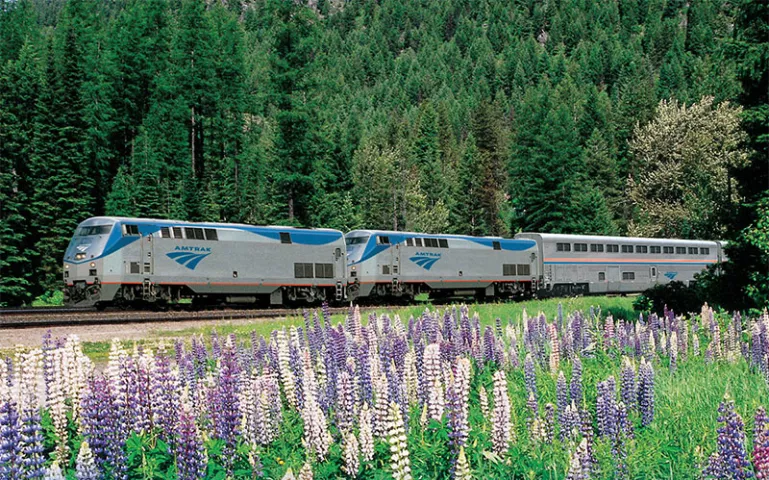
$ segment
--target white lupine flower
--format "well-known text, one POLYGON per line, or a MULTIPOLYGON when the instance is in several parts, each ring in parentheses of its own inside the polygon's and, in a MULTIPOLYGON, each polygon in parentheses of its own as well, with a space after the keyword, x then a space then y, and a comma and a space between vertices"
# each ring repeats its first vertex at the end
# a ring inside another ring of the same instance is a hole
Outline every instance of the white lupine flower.
POLYGON ((55 460, 49 468, 45 469, 44 476, 44 480, 66 480, 59 465, 58 460, 55 460))
POLYGON ((305 462, 305 463, 300 470, 298 478, 298 480, 313 480, 313 474, 311 465, 309 462, 305 462))
POLYGON ((374 417, 373 430, 377 438, 382 438, 387 434, 389 399, 389 387, 386 375, 380 372, 373 380, 372 384, 374 393, 374 407, 375 413, 374 417))
POLYGON ((465 452, 464 447, 460 447, 459 453, 456 464, 454 476, 454 480, 472 480, 472 472, 468 461, 465 452))
POLYGON ((304 424, 304 430, 303 443, 306 449, 314 453, 320 461, 324 460, 332 440, 331 436, 328 430, 327 420, 317 401, 317 387, 311 361, 309 356, 309 352, 305 351, 304 356, 303 387, 304 405, 302 409, 301 414, 304 424))
POLYGON ((441 380, 442 376, 442 370, 439 344, 435 343, 425 347, 424 356, 424 377, 427 388, 427 400, 428 416, 433 419, 441 422, 445 409, 445 401, 443 385, 441 380))
POLYGON ((343 435, 342 457, 343 461, 342 470, 351 477, 355 478, 358 473, 360 465, 359 452, 359 444, 357 438, 352 432, 343 435))
POLYGON ((507 389, 507 383, 504 371, 498 370, 493 376, 494 384, 493 394, 494 398, 494 405, 491 416, 492 430, 492 441, 495 452, 501 455, 507 451, 511 438, 511 407, 507 389))
POLYGON ((360 411, 359 426, 359 442, 362 459, 365 461, 369 461, 373 459, 374 455, 374 441, 372 429, 372 414, 367 403, 364 403, 360 411))
POLYGON ((411 474, 409 454, 406 435, 403 421, 399 407, 395 402, 390 402, 389 409, 389 417, 390 423, 388 431, 388 442, 390 446, 391 458, 391 467, 394 480, 411 480, 411 474))
POLYGON ((406 354, 404 360, 403 385, 405 386, 406 392, 406 397, 410 406, 418 402, 418 374, 416 366, 416 357, 413 349, 409 349, 406 354))
POLYGON ((289 346, 285 328, 277 331, 276 339, 278 358, 278 364, 281 381, 286 399, 290 408, 297 408, 296 395, 296 388, 294 376, 289 363, 290 359, 289 346))
POLYGON ((488 394, 484 386, 482 384, 479 388, 479 401, 482 415, 484 419, 489 418, 490 413, 488 399, 488 394))

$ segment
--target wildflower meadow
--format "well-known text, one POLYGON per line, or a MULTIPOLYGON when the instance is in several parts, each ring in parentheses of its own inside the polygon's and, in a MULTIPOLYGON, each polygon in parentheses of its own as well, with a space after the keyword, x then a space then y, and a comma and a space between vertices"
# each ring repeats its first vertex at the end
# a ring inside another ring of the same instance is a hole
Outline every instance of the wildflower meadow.
POLYGON ((372 314, 363 319, 357 308, 336 325, 326 310, 305 313, 304 325, 278 328, 269 335, 195 337, 152 348, 113 341, 107 362, 95 363, 85 355, 79 339, 43 337, 41 349, 20 350, 0 363, 0 479, 45 479, 362 478, 366 479, 607 478, 660 478, 769 479, 769 314, 752 318, 716 314, 705 305, 698 316, 677 316, 673 311, 618 320, 596 308, 554 315, 535 314, 506 319, 483 319, 466 306, 453 306, 402 319, 396 314, 372 314))

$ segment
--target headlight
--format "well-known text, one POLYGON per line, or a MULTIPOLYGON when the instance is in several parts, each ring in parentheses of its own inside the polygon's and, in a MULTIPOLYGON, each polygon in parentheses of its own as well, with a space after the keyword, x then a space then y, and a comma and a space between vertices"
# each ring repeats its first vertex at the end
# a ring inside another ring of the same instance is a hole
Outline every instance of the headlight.
POLYGON ((90 267, 95 267, 95 262, 90 262, 90 267))
POLYGON ((84 253, 77 253, 75 256, 75 260, 81 260, 85 258, 86 256, 86 254, 84 253))
POLYGON ((65 264, 64 267, 65 269, 69 269, 70 268, 69 264, 65 264))
POLYGON ((356 270, 356 266, 352 266, 351 269, 352 270, 356 270))

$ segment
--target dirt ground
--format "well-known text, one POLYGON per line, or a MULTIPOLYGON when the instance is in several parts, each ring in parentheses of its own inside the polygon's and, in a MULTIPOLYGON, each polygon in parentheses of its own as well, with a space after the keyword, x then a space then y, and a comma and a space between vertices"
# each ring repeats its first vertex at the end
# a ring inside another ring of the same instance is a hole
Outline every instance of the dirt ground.
MULTIPOLYGON (((252 324, 261 320, 253 319, 221 320, 199 320, 164 322, 120 323, 110 324, 67 326, 14 329, 0 329, 0 350, 12 349, 19 345, 26 347, 35 347, 39 346, 46 331, 51 330, 53 337, 65 337, 76 333, 82 342, 94 342, 109 341, 116 337, 122 340, 134 340, 152 338, 160 332, 171 332, 215 325, 235 325, 252 324)), ((281 319, 271 318, 266 321, 278 321, 281 319)))

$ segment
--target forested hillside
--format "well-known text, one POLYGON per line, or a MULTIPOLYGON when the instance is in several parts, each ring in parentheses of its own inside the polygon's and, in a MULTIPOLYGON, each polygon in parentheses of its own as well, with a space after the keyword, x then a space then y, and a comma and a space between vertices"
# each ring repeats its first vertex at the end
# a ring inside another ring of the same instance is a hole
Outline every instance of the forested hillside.
POLYGON ((756 220, 752 204, 766 191, 766 6, 759 1, 593 0, 383 0, 379 1, 193 0, 0 0, 0 303, 16 304, 58 286, 62 253, 78 222, 99 214, 333 227, 345 230, 357 227, 504 235, 524 231, 732 238, 756 220))

